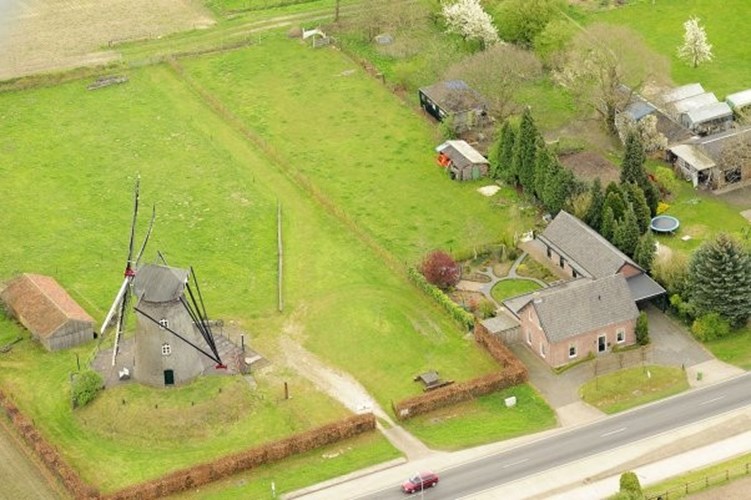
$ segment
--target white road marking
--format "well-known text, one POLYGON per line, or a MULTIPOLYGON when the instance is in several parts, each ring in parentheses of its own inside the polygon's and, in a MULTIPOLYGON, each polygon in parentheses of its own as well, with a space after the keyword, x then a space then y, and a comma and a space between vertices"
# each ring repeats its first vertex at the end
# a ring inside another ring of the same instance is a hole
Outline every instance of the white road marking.
POLYGON ((699 406, 701 406, 709 404, 720 400, 724 398, 726 396, 722 395, 700 403, 699 402, 699 406))
POLYGON ((610 431, 601 435, 601 437, 605 437, 620 433, 626 430, 625 426, 624 428, 617 429, 612 431, 610 431))
POLYGON ((502 468, 507 468, 524 463, 525 462, 529 461, 528 457, 524 459, 511 463, 507 464, 502 466, 502 468))

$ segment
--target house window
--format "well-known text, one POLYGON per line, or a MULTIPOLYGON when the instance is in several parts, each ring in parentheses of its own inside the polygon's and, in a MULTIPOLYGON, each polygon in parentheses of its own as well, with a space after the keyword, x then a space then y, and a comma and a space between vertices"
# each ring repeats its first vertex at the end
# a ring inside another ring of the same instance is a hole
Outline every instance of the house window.
POLYGON ((163 343, 161 347, 161 351, 163 356, 169 356, 171 353, 171 345, 167 343, 163 343))
POLYGON ((162 329, 168 329, 169 327, 169 320, 164 318, 163 318, 159 320, 159 324, 162 329))
POLYGON ((616 333, 616 340, 618 344, 625 342, 625 330, 621 329, 619 329, 616 333))
POLYGON ((569 345, 569 358, 575 358, 577 355, 577 350, 575 345, 574 344, 570 344, 572 345, 569 345))
POLYGON ((545 358, 546 356, 546 352, 544 343, 540 343, 540 353, 541 357, 545 358))
POLYGON ((565 264, 565 259, 562 257, 560 257, 559 260, 559 266, 562 268, 564 268, 565 264))
POLYGON ((576 279, 578 276, 578 275, 575 269, 572 269, 572 278, 576 279))
POLYGON ((533 344, 532 343, 531 333, 530 332, 528 328, 526 331, 526 340, 529 345, 533 344))
POLYGON ((528 310, 528 319, 531 321, 533 321, 532 309, 531 306, 528 310))
POLYGON ((552 251, 550 247, 546 247, 547 256, 548 258, 552 258, 552 251))

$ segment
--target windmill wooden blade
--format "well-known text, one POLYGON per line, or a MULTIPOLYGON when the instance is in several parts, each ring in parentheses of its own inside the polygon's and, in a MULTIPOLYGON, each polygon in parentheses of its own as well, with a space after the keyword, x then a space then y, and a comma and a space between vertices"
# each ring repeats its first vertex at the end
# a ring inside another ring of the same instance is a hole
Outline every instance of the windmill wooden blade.
POLYGON ((146 247, 149 239, 152 232, 155 219, 155 204, 152 207, 152 214, 147 232, 135 260, 135 266, 137 267, 142 257, 146 247))
POLYGON ((109 326, 112 319, 114 315, 120 306, 124 296, 128 289, 130 278, 126 276, 123 282, 103 323, 100 329, 100 334, 103 335, 109 326))
MULTIPOLYGON (((116 363, 116 358, 119 351, 119 343, 124 329, 131 292, 130 286, 128 286, 122 298, 115 339, 113 347, 112 366, 114 367, 116 363)), ((130 285, 131 278, 126 278, 126 283, 130 285)))
POLYGON ((125 272, 126 276, 132 273, 133 256, 134 248, 135 230, 137 218, 139 202, 140 180, 140 175, 136 180, 134 198, 134 209, 131 226, 129 246, 125 272))

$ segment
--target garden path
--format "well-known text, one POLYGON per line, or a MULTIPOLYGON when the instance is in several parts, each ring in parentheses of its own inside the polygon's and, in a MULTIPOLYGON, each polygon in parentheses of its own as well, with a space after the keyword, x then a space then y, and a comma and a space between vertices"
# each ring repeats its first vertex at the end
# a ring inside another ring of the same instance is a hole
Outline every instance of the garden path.
POLYGON ((280 339, 280 344, 287 359, 288 364, 319 388, 341 403, 350 410, 356 413, 372 412, 380 420, 377 424, 378 430, 388 439, 391 444, 402 452, 406 457, 410 461, 422 458, 436 452, 432 451, 414 436, 395 423, 389 416, 368 393, 360 383, 347 373, 335 370, 325 364, 312 353, 307 350, 289 336, 285 335, 280 339), (386 422, 387 426, 381 423, 386 422))
POLYGON ((506 276, 499 277, 494 274, 492 267, 486 267, 475 271, 478 273, 489 277, 490 281, 485 283, 467 280, 460 280, 456 287, 460 291, 469 291, 482 293, 485 297, 494 303, 499 306, 492 296, 491 291, 494 286, 499 282, 506 280, 516 279, 532 281, 544 288, 548 286, 545 282, 535 278, 518 275, 516 271, 518 267, 527 255, 524 251, 513 263, 506 276))

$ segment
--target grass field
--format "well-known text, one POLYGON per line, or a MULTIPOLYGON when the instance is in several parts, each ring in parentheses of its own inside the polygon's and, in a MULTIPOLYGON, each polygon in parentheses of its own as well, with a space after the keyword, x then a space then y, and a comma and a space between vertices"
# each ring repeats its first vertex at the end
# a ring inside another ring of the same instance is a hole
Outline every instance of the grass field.
POLYGON ((751 328, 747 327, 736 332, 727 337, 709 342, 704 345, 719 359, 726 362, 740 367, 746 370, 751 370, 751 328))
MULTIPOLYGON (((474 346, 437 308, 401 277, 392 273, 374 253, 281 174, 270 159, 259 155, 242 137, 216 117, 164 66, 129 72, 130 83, 89 93, 82 81, 34 91, 1 94, 0 170, 2 177, 0 209, 11 214, 1 246, 7 257, 0 266, 3 279, 23 270, 54 275, 93 316, 101 320, 120 279, 129 222, 133 179, 140 172, 143 204, 157 203, 157 221, 147 259, 161 248, 171 265, 195 265, 211 316, 232 320, 251 332, 250 343, 273 362, 281 359, 276 342, 281 330, 308 344, 329 361, 359 378, 383 406, 418 391, 411 379, 414 373, 431 368, 459 381, 496 369, 492 359, 474 346), (275 219, 277 198, 283 204, 286 252, 285 294, 290 315, 275 314, 275 219), (47 137, 44 148, 37 147, 39 137, 47 137)), ((214 431, 200 432, 144 449, 145 435, 126 436, 119 431, 111 413, 122 413, 125 428, 136 429, 134 407, 151 408, 155 397, 135 386, 107 392, 92 406, 73 415, 68 405, 66 380, 75 366, 74 353, 86 360, 93 345, 57 354, 46 354, 35 344, 26 341, 0 359, 0 382, 87 480, 107 491, 193 463, 341 417, 346 411, 312 389, 289 368, 280 364, 271 375, 259 375, 259 401, 235 386, 231 379, 217 379, 177 397, 183 406, 197 389, 205 400, 221 385, 242 404, 254 407, 253 414, 213 415, 214 431), (296 395, 291 404, 278 405, 281 380, 289 380, 296 395), (124 398, 129 411, 119 411, 124 398)), ((169 415, 188 413, 176 406, 151 410, 152 434, 170 433, 169 415)), ((0 338, 15 338, 14 326, 4 321, 0 338)), ((370 456, 371 462, 383 460, 383 450, 370 456)))
POLYGON ((507 439, 534 432, 538 432, 555 426, 556 420, 555 413, 535 390, 526 383, 500 392, 478 398, 471 401, 432 412, 406 421, 404 426, 429 446, 437 449, 450 450, 464 447, 468 444, 460 436, 466 433, 465 427, 471 427, 475 429, 474 435, 478 437, 470 444, 477 445, 507 439), (504 400, 513 395, 517 398, 517 405, 507 409, 504 400))
POLYGON ((608 414, 616 413, 679 393, 689 388, 685 372, 677 367, 649 366, 624 369, 616 372, 598 377, 584 384, 580 389, 580 395, 584 401, 608 414))
POLYGON ((588 17, 588 22, 601 21, 626 25, 640 33, 654 50, 669 57, 672 62, 672 77, 677 84, 700 82, 706 91, 715 93, 722 100, 727 94, 748 89, 748 61, 751 60, 751 46, 738 42, 738 33, 742 32, 751 19, 751 13, 745 0, 726 0, 721 3, 721 9, 715 0, 661 0, 657 2, 640 1, 619 8, 593 14, 588 17), (714 61, 692 68, 677 58, 677 48, 682 42, 684 32, 683 23, 691 16, 698 16, 706 31, 708 40, 713 46, 714 61))

